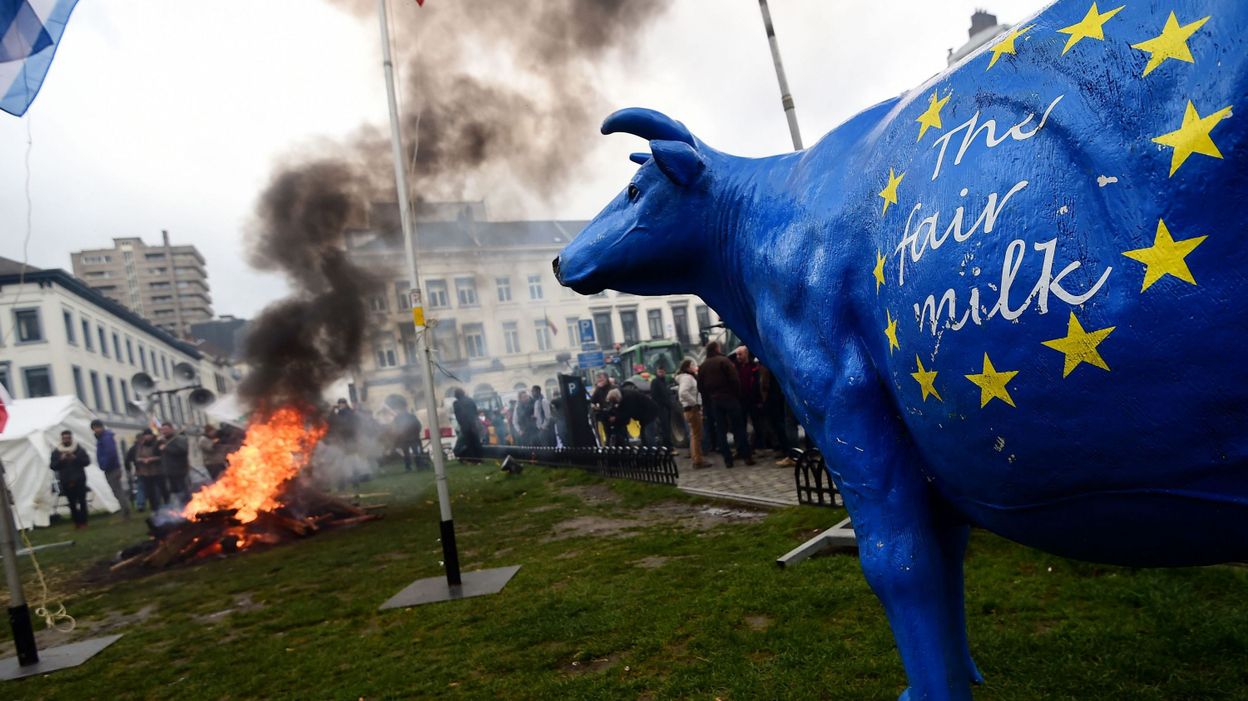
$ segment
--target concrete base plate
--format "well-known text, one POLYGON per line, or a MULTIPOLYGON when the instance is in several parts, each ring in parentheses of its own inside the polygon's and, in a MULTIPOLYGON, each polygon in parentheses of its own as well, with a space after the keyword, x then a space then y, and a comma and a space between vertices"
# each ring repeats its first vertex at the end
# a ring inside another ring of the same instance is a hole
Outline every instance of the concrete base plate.
POLYGON ((409 607, 424 604, 461 599, 498 593, 519 570, 520 566, 505 567, 461 573, 462 584, 455 586, 448 585, 445 576, 426 578, 412 583, 381 605, 380 610, 409 607))
POLYGON ((0 660, 0 680, 9 680, 44 674, 81 665, 95 655, 122 637, 121 634, 86 640, 66 645, 39 650, 39 662, 26 666, 19 665, 16 656, 0 660))

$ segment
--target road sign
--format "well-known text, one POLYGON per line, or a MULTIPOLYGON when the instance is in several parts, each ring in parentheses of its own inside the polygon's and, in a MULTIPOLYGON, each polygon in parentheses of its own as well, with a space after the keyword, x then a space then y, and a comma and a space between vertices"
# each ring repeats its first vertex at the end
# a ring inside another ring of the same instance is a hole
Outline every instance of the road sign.
POLYGON ((423 307, 422 303, 421 292, 420 288, 414 288, 409 291, 410 303, 414 325, 418 327, 422 327, 426 326, 423 307))
POLYGON ((580 319, 578 322, 578 328, 581 344, 591 344, 595 342, 595 338, 594 325, 592 319, 580 319))
POLYGON ((583 352, 578 354, 578 364, 580 368, 595 368, 605 366, 604 352, 599 351, 593 352, 583 352))

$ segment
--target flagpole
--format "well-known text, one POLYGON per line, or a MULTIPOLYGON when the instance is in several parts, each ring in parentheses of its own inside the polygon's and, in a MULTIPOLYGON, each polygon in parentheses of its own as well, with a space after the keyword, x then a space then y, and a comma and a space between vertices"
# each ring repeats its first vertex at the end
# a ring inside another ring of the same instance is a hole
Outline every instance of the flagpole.
POLYGON ((424 355, 422 366, 436 487, 439 504, 441 537, 444 567, 448 586, 460 586, 461 579, 443 450, 429 329, 425 319, 415 252, 416 231, 410 205, 410 193, 404 159, 388 26, 386 0, 378 0, 379 16, 385 77, 388 102, 398 201, 410 282, 412 315, 417 341, 418 355, 424 355))
POLYGON ((759 0, 765 29, 767 35, 781 93, 782 105, 785 112, 794 148, 799 151, 803 148, 802 141, 796 117, 794 101, 790 92, 783 66, 767 0, 759 0))
POLYGON ((433 577, 415 581, 381 605, 383 610, 492 594, 500 592, 519 569, 518 565, 479 570, 461 574, 455 536, 438 413, 439 402, 434 381, 431 335, 432 328, 425 320, 417 266, 414 219, 410 207, 410 196, 400 128, 387 16, 387 0, 378 0, 379 16, 400 217, 411 284, 411 307, 419 352, 423 352, 422 368, 427 405, 432 457, 440 512, 440 528, 445 578, 433 577))

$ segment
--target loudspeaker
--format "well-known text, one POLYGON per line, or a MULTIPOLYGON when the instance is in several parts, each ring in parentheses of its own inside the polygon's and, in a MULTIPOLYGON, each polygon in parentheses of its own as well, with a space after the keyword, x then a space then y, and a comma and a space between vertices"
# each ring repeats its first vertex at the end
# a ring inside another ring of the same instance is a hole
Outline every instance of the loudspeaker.
POLYGON ((198 375, 194 367, 190 364, 186 362, 179 362, 173 366, 172 371, 174 379, 182 383, 187 384, 195 382, 198 375))
POLYGON ((215 394, 206 388, 200 387, 190 392, 188 398, 188 403, 192 409, 200 410, 204 409, 210 405, 215 401, 215 394))
POLYGON ((131 379, 131 386, 137 395, 142 397, 157 388, 155 382, 151 376, 145 372, 134 373, 131 379))

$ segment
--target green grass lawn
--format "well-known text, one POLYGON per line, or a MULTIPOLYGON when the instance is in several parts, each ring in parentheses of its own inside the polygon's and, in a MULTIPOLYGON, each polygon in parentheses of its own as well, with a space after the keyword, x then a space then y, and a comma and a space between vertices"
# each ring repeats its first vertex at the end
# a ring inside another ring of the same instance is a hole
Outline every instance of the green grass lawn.
MULTIPOLYGON (((884 616, 851 555, 823 556, 782 572, 773 559, 840 517, 838 512, 802 507, 745 517, 711 511, 724 505, 690 498, 671 488, 601 480, 579 472, 532 468, 510 479, 489 466, 454 466, 450 477, 464 570, 519 564, 523 568, 500 595, 381 613, 376 607, 412 580, 441 573, 436 508, 429 473, 384 475, 363 487, 388 505, 384 519, 272 548, 129 579, 100 579, 100 562, 143 536, 143 522, 99 517, 82 533, 61 525, 35 532, 35 543, 75 539, 77 546, 38 553, 53 586, 80 623, 71 640, 120 631, 125 637, 82 667, 0 686, 2 698, 350 699, 409 698, 534 699, 895 699, 905 680, 884 616)), ((1139 571, 1057 559, 978 531, 972 540, 967 566, 969 628, 973 650, 987 680, 977 699, 1231 699, 1248 697, 1248 569, 1233 567, 1139 571)), ((28 558, 21 558, 32 602, 38 595, 28 558)))

